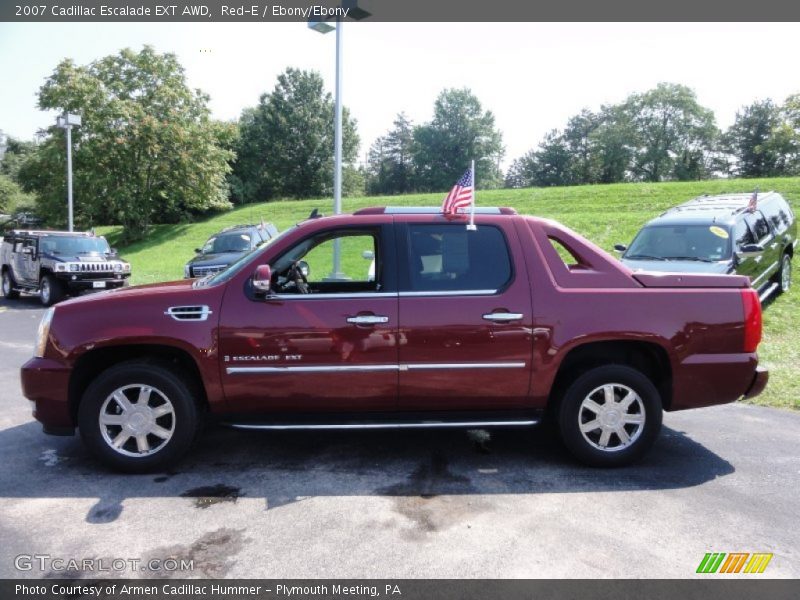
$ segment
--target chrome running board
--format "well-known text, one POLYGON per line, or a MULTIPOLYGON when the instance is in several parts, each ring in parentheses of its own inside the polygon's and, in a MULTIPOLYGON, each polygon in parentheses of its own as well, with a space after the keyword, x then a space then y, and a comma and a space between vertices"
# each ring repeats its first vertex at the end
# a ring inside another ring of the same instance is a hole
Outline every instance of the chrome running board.
POLYGON ((527 420, 477 421, 438 421, 396 422, 332 423, 323 424, 319 423, 311 423, 307 424, 297 423, 269 424, 231 423, 223 422, 223 424, 237 429, 258 430, 358 430, 381 429, 410 429, 433 428, 468 428, 530 426, 538 424, 541 420, 535 419, 527 420))
POLYGON ((779 287, 779 283, 773 282, 768 288, 764 290, 764 292, 759 296, 760 302, 764 302, 766 298, 767 298, 779 287))

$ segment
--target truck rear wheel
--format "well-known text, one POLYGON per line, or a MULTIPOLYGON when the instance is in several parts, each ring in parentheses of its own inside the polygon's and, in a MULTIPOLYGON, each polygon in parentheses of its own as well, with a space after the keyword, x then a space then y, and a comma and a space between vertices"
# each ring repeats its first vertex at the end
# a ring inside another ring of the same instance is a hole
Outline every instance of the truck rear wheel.
POLYGON ((788 252, 783 254, 779 270, 776 276, 776 282, 780 285, 779 289, 780 293, 784 293, 788 292, 791 286, 792 272, 791 256, 788 252))
POLYGON ((14 289, 14 284, 10 273, 7 269, 2 272, 2 294, 4 298, 9 299, 17 299, 19 296, 19 292, 14 289))
POLYGON ((48 307, 61 301, 65 296, 65 292, 63 284, 50 273, 46 273, 42 278, 40 284, 40 299, 43 306, 48 307))
POLYGON ((134 361, 120 364, 104 372, 92 382, 84 394, 78 410, 78 424, 83 441, 96 457, 111 467, 124 472, 139 473, 163 469, 180 459, 190 447, 199 429, 198 408, 189 385, 175 372, 159 364, 134 361))
POLYGON ((559 427, 563 441, 572 454, 581 461, 591 466, 606 467, 624 466, 640 459, 653 444, 659 433, 662 421, 662 409, 660 395, 651 381, 639 371, 623 365, 607 365, 591 369, 579 377, 568 387, 562 399, 558 412, 559 427))

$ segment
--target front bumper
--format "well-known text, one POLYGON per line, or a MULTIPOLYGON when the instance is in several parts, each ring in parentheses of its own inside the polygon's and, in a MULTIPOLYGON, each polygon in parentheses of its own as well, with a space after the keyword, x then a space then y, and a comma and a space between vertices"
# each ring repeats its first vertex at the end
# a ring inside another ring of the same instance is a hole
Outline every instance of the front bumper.
POLYGON ((762 393, 764 389, 765 389, 769 379, 769 371, 763 367, 757 367, 753 380, 748 390, 744 394, 743 398, 747 399, 755 397, 762 393))
POLYGON ((128 274, 119 274, 115 275, 105 274, 96 274, 93 276, 79 275, 74 279, 68 274, 57 277, 71 291, 95 290, 100 291, 107 289, 115 289, 124 286, 129 276, 128 274), (100 287, 96 286, 100 283, 100 287))
POLYGON ((34 403, 33 416, 41 422, 46 433, 61 435, 74 433, 75 424, 70 410, 68 392, 70 369, 61 363, 50 359, 38 358, 32 358, 21 367, 21 383, 24 396, 34 403))

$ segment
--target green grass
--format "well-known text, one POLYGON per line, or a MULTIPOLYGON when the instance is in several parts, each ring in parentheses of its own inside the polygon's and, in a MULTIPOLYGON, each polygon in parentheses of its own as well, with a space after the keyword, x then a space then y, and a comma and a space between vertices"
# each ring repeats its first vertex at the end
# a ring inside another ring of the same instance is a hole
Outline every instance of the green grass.
MULTIPOLYGON (((617 242, 628 243, 643 224, 667 208, 697 195, 750 191, 757 185, 762 191, 773 190, 781 192, 790 202, 796 214, 800 213, 800 177, 753 180, 717 180, 697 182, 644 183, 531 189, 478 191, 478 206, 511 206, 521 213, 553 218, 568 226, 610 251, 617 242)), ((281 230, 307 217, 313 208, 330 213, 331 199, 281 201, 242 207, 198 223, 156 226, 147 240, 119 248, 120 253, 132 263, 134 284, 180 279, 183 274, 183 266, 208 237, 224 227, 241 223, 257 223, 261 219, 275 223, 281 230)), ((800 395, 795 384, 800 380, 800 351, 797 332, 800 325, 800 292, 794 288, 790 293, 774 299, 764 313, 764 340, 760 348, 761 362, 771 370, 770 384, 764 394, 755 399, 756 403, 800 409, 800 395)), ((443 195, 433 194, 344 199, 345 210, 349 212, 366 206, 385 205, 416 205, 439 206, 443 195)), ((358 255, 351 263, 344 263, 344 268, 360 278, 369 264, 358 255)), ((99 227, 98 232, 106 235, 113 246, 120 236, 120 227, 99 227)), ((319 274, 324 260, 319 257, 310 257, 312 273, 319 274)))

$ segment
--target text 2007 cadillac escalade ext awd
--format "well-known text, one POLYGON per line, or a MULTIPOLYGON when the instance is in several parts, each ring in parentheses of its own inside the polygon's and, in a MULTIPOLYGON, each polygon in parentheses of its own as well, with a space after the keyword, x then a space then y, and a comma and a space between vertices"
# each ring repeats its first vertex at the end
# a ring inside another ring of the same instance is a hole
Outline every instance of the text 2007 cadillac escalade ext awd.
POLYGON ((731 275, 687 275, 635 273, 574 232, 548 220, 518 215, 511 209, 477 209, 475 231, 467 230, 465 215, 445 216, 434 209, 370 208, 348 215, 308 219, 216 274, 203 279, 137 287, 71 300, 47 311, 40 327, 35 357, 22 367, 23 390, 47 433, 70 434, 77 426, 87 446, 111 467, 136 472, 162 468, 186 453, 206 416, 240 428, 406 427, 531 425, 551 410, 567 447, 583 462, 600 466, 622 465, 638 458, 651 446, 661 427, 662 411, 714 405, 760 394, 769 375, 756 364, 761 331, 761 305, 746 277, 731 275))

